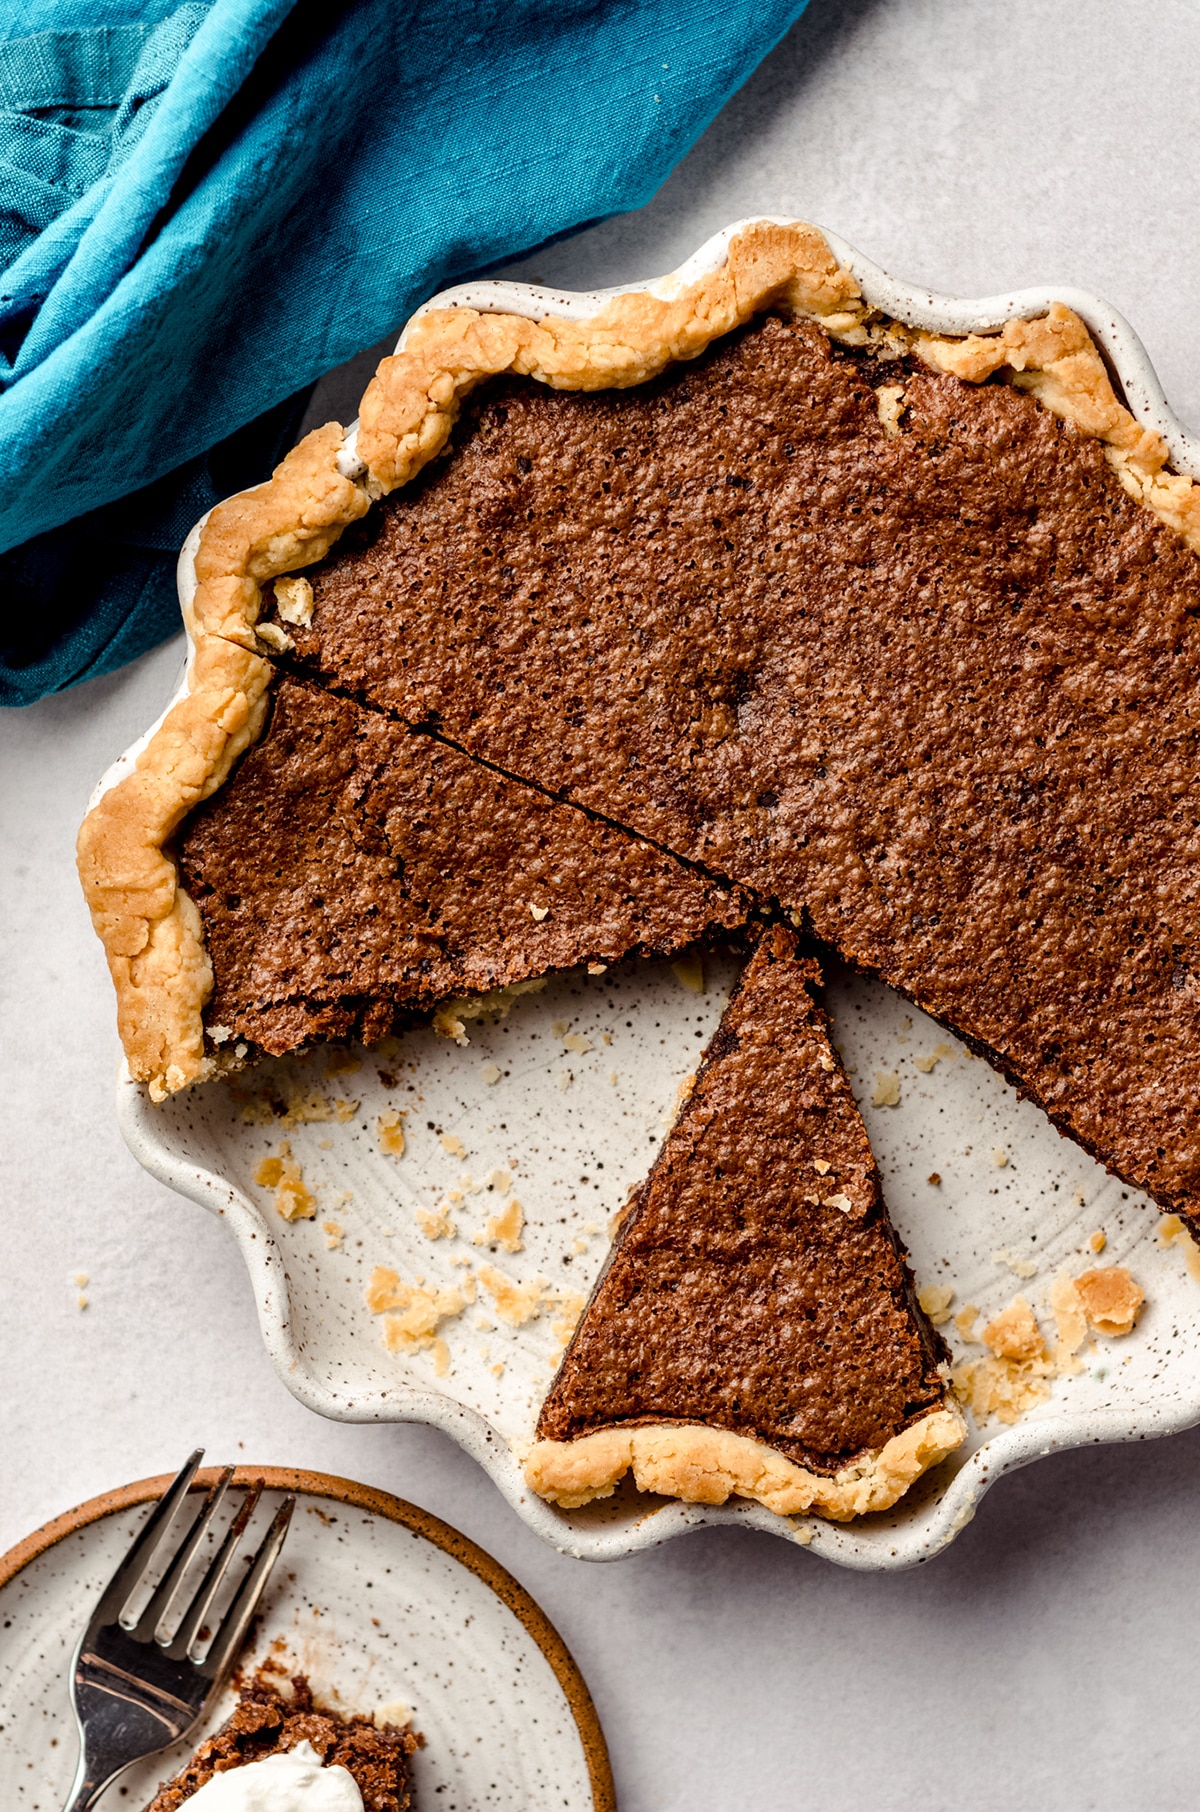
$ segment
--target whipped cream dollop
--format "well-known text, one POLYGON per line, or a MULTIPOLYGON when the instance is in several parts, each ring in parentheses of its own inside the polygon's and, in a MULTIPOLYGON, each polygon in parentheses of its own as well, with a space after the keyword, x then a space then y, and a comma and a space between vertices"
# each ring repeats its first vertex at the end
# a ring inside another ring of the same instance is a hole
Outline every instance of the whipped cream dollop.
POLYGON ((352 1775, 340 1765, 324 1766, 306 1739, 291 1750, 215 1774, 187 1802, 188 1812, 259 1812, 364 1812, 362 1796, 352 1775))

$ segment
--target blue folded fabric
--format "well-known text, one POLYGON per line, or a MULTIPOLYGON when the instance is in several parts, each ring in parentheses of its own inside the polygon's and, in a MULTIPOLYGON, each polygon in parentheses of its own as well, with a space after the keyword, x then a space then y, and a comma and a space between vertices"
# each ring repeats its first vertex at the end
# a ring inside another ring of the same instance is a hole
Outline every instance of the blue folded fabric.
POLYGON ((428 293, 589 222, 644 204, 716 112, 803 9, 804 0, 364 0, 333 6, 283 0, 0 0, 0 702, 19 703, 115 668, 177 627, 173 556, 190 524, 220 496, 261 478, 292 438, 314 379, 391 332, 428 293))

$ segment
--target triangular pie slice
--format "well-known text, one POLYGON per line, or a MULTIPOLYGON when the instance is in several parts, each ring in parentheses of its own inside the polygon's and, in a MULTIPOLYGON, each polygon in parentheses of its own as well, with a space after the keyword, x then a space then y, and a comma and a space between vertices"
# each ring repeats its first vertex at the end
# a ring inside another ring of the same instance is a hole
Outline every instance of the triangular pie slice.
POLYGON ((815 994, 821 979, 816 963, 798 953, 794 933, 773 927, 759 940, 660 1155, 626 1210, 615 1243, 542 1408, 525 1473, 533 1490, 567 1508, 610 1494, 627 1471, 642 1489, 709 1504, 746 1496, 784 1514, 812 1512, 837 1520, 889 1506, 925 1471, 960 1444, 965 1427, 939 1367, 942 1345, 915 1302, 911 1276, 888 1219, 866 1133, 815 994))

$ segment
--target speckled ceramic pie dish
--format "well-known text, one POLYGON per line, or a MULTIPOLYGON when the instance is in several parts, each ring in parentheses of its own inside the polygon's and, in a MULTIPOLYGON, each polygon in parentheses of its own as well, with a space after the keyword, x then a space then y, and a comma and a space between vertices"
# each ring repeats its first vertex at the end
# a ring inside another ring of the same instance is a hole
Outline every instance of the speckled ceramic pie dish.
MULTIPOLYGON (((448 1300, 475 1233, 485 1239, 488 1201, 475 1198, 503 1176, 521 1192, 525 1225, 524 1249, 507 1285, 538 1288, 563 1303, 585 1291, 600 1264, 603 1225, 646 1166, 649 1114, 661 1120, 675 1083, 691 1070, 689 1038, 710 1030, 720 982, 701 1000, 672 998, 670 974, 657 978, 667 993, 659 1003, 645 975, 606 975, 601 985, 567 979, 534 1000, 522 1001, 509 1020, 473 1032, 470 1053, 426 1050, 415 1033, 382 1063, 367 1063, 353 1084, 354 1105, 334 1127, 287 1105, 299 1099, 314 1070, 274 1077, 275 1131, 289 1134, 288 1164, 297 1164, 302 1141, 305 1188, 314 1185, 323 1245, 364 1269, 345 1296, 357 1295, 364 1331, 378 1333, 363 1304, 364 1285, 375 1265, 392 1266, 404 1278, 419 1274, 448 1300), (409 1232, 415 1214, 436 1215, 442 1198, 461 1203, 459 1248, 409 1232), (375 1142, 378 1127, 403 1104, 411 1139, 403 1162, 388 1161, 375 1142), (532 1080, 548 1051, 580 1061, 545 1065, 543 1075, 564 1097, 551 1108, 536 1086, 513 1088, 521 1070, 532 1080), (614 1054, 607 1099, 590 1085, 604 1073, 600 1045, 614 1054), (373 1190, 380 1210, 359 1230, 353 1217, 367 1213, 373 1190), (632 1091, 628 1106, 619 1096, 623 1085, 632 1091), (469 1064, 481 1066, 472 1089, 469 1064), (397 1201, 406 1207, 407 1219, 393 1212, 397 1201)), ((339 1386, 327 1358, 332 1316, 327 1308, 320 1333, 298 1331, 302 1296, 290 1229, 275 1239, 289 1241, 286 1316, 274 1304, 272 1316, 290 1383, 309 1401, 338 1414, 423 1415, 447 1425, 488 1462, 514 1498, 522 1499, 510 1452, 529 1438, 530 1412, 545 1387, 554 1353, 552 1316, 523 1316, 520 1329, 478 1324, 478 1315, 457 1320, 446 1352, 414 1355, 403 1362, 403 1381, 390 1386, 375 1366, 359 1374, 338 1349, 339 1386)), ((1013 1260, 1013 1228, 986 1214, 987 1202, 970 1203, 970 1226, 955 1240, 944 1220, 956 1149, 942 1140, 948 1128, 967 1159, 981 1155, 958 1105, 944 1099, 923 1128, 918 1103, 944 1076, 953 1059, 933 1055, 943 1041, 917 1018, 915 1032, 926 1044, 912 1084, 880 1090, 881 1125, 872 1126, 892 1206, 921 1282, 944 1281, 986 1311, 1007 1298, 980 1278, 979 1266, 1003 1250, 1022 1279, 1045 1277, 1085 1251, 1094 1226, 1045 1211, 1023 1234, 1028 1247, 1013 1260), (935 1195, 902 1205, 885 1149, 894 1122, 904 1125, 915 1167, 944 1178, 935 1195)), ((1176 470, 1187 471, 1192 443, 1166 415, 1140 351, 1126 328, 1086 297, 1025 293, 983 304, 949 303, 903 289, 830 240, 840 270, 851 272, 867 306, 911 327, 937 335, 962 336, 1029 319, 1057 300, 1071 304, 1110 359, 1145 427, 1163 428, 1176 470)), ((217 1102, 194 1090, 153 1117, 148 1107, 132 1134, 144 1159, 175 1183, 211 1197, 215 1180, 236 1185, 243 1205, 262 1198, 272 1160, 260 1114, 256 1134, 242 1134, 250 1176, 232 1169, 228 1143, 215 1163, 217 1102)), ((958 1479, 941 1495, 931 1480, 893 1516, 886 1537, 879 1522, 846 1532, 817 1531, 818 1545, 865 1564, 918 1559, 964 1519, 961 1454, 958 1479)), ((672 1507, 653 1511, 619 1497, 606 1506, 564 1516, 527 1502, 526 1514, 576 1552, 615 1552, 713 1514, 672 1507)), ((508 317, 586 322, 611 298, 554 296, 514 286, 485 285, 458 291, 431 304, 492 312, 508 317)), ((1116 1226, 1124 1204, 1110 1207, 1086 1161, 1073 1153, 1065 1164, 1056 1137, 1043 1127, 1048 1146, 1038 1156, 1039 1186, 1070 1171, 1086 1212, 1102 1201, 1110 1258, 1121 1253, 1116 1226)), ((638 292, 663 307, 721 267, 736 235, 756 232, 745 223, 712 242, 680 272, 638 292)), ((1095 1438, 1096 1415, 1109 1417, 1111 1431, 1143 1432, 1117 1408, 1123 1394, 1099 1358, 1093 1369, 1100 1399, 1088 1407, 1088 1433, 1073 1438, 1095 1438)), ((990 1149, 1009 1197, 1018 1186, 1015 1126, 997 1125, 990 1149)), ((984 1444, 987 1462, 969 1461, 977 1478, 1000 1462, 1000 1447, 1024 1459, 1032 1420, 984 1444)), ((198 1047, 193 1040, 178 1065, 151 1077, 136 1051, 132 1056, 159 1096, 186 1078, 198 1047)), ((1056 1394, 1036 1413, 1044 1421, 1083 1387, 1083 1374, 1056 1384, 1056 1394)), ((338 482, 348 483, 361 466, 352 432, 337 457, 338 482)), ((197 616, 193 542, 183 564, 184 609, 197 616)), ((373 457, 386 485, 403 449, 376 446, 373 457)), ((230 1104, 240 1126, 254 1125, 254 1108, 244 1097, 230 1104)), ((871 1051, 881 1075, 893 1075, 897 1052, 871 1051)), ((1151 1308, 1136 1338, 1147 1347, 1152 1337, 1154 1289, 1151 1308)), ((1133 1380, 1136 1357, 1123 1351, 1113 1361, 1133 1380)), ((1153 1227, 1152 1216, 1130 1224, 1131 1239, 1153 1227)), ((322 1261, 328 1264, 319 1287, 330 1289, 338 1261, 322 1261)), ((826 299, 815 311, 832 319, 826 299)), ((945 1485, 955 1461, 937 1475, 945 1485)), ((263 1239, 262 1209, 254 1241, 263 1239)), ((758 1515, 744 1508, 721 1514, 758 1515)))
MULTIPOLYGON (((418 1728, 427 1740, 412 1762, 417 1803, 457 1812, 544 1812, 567 1805, 582 1812, 614 1812, 615 1800, 605 1743, 586 1687, 561 1639, 533 1600, 490 1556, 438 1519, 390 1495, 340 1479, 286 1469, 242 1467, 234 1485, 264 1479, 272 1509, 286 1491, 300 1499, 283 1563, 271 1585, 246 1671, 270 1656, 308 1676, 319 1704, 418 1728)), ((70 1787, 75 1758, 65 1674, 82 1615, 128 1546, 144 1506, 171 1482, 166 1477, 128 1485, 66 1512, 0 1558, 0 1614, 6 1634, 0 1692, 0 1799, 8 1812, 58 1812, 70 1787)), ((142 1806, 196 1747, 191 1741, 131 1770, 102 1798, 101 1806, 142 1806)), ((228 1712, 232 1689, 209 1720, 214 1728, 228 1712)))

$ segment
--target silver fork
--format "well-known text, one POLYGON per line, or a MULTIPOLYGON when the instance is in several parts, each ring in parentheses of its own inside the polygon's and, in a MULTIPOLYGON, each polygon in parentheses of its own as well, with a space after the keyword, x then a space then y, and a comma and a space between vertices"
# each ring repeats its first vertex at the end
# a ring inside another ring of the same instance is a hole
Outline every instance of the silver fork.
POLYGON ((109 1784, 126 1768, 189 1735, 200 1723, 231 1671, 284 1540, 296 1501, 291 1495, 282 1503, 201 1660, 193 1653, 207 1641, 206 1618, 262 1492, 261 1484, 252 1485, 173 1635, 163 1629, 188 1570, 225 1496, 236 1469, 226 1467, 177 1545, 160 1583, 135 1621, 122 1615, 166 1538, 204 1454, 196 1450, 150 1514, 101 1596, 72 1660, 71 1694, 80 1737, 80 1759, 65 1812, 89 1812, 109 1784))

